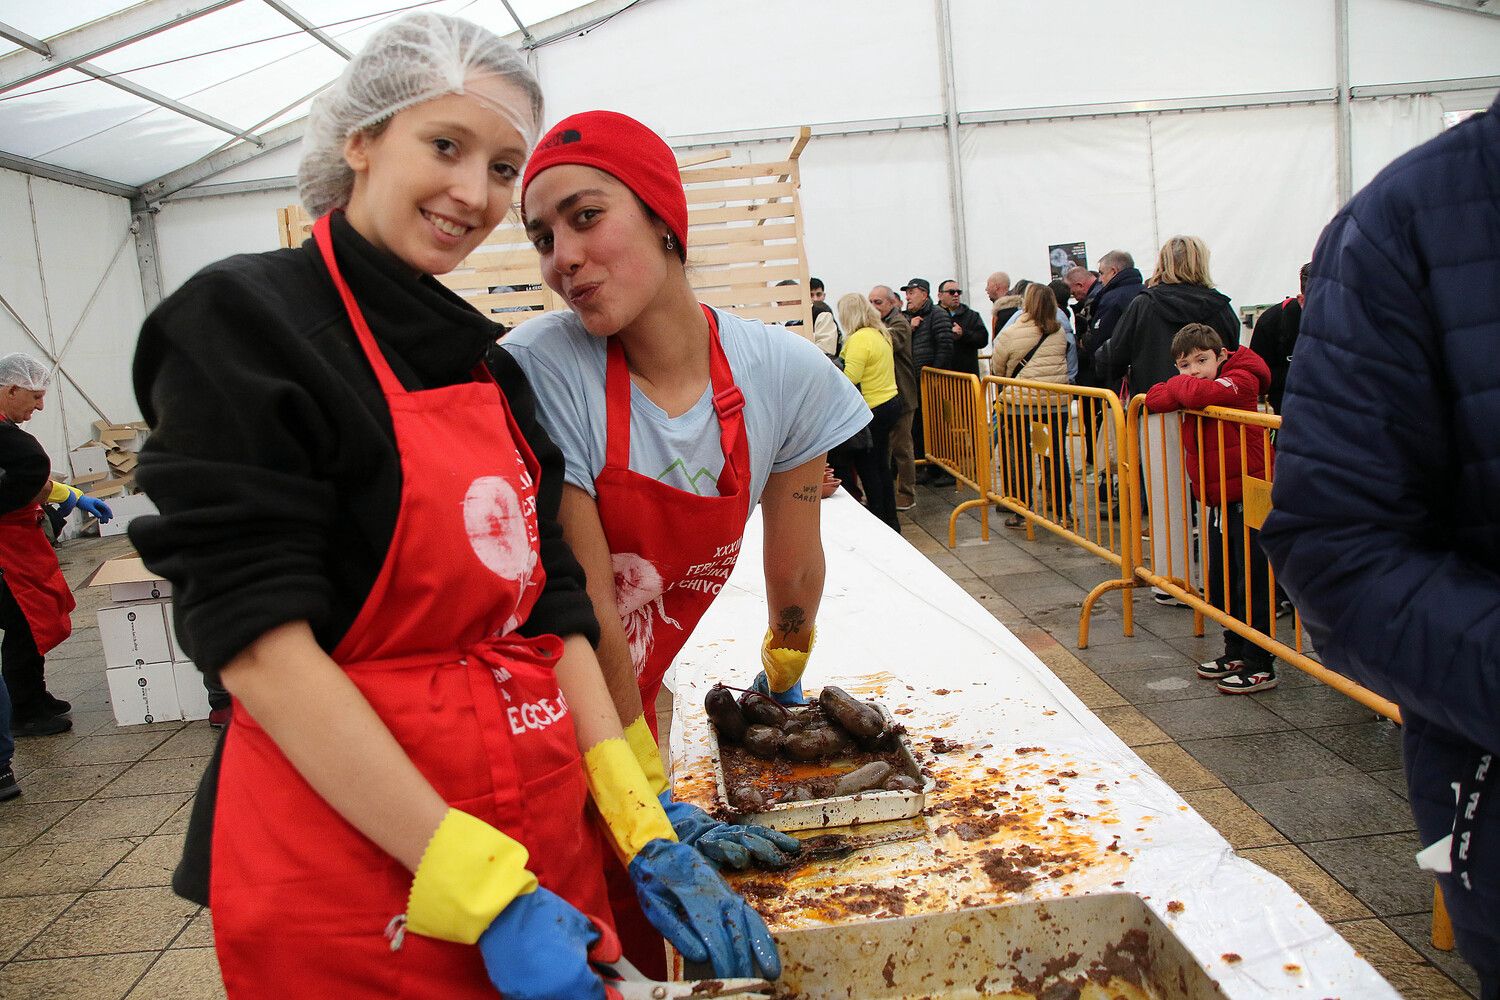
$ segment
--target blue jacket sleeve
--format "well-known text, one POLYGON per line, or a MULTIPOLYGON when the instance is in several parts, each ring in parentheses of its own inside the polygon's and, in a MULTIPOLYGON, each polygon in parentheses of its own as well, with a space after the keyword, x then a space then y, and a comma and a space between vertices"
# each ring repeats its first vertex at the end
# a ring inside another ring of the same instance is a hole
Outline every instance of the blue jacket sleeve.
POLYGON ((1451 500, 1461 488, 1452 424, 1453 395, 1442 374, 1438 326, 1419 288, 1418 255, 1399 225, 1377 241, 1360 227, 1365 218, 1345 211, 1330 224, 1317 249, 1295 364, 1290 369, 1273 496, 1274 508, 1263 529, 1262 544, 1328 665, 1411 711, 1492 751, 1500 751, 1493 706, 1500 687, 1500 576, 1472 560, 1455 540, 1451 500))

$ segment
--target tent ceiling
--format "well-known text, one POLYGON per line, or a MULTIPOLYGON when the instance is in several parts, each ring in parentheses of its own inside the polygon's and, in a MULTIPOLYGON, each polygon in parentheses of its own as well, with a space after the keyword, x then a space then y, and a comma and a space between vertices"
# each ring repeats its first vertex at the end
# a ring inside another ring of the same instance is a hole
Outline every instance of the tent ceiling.
POLYGON ((346 59, 383 23, 415 8, 462 16, 530 45, 532 27, 581 6, 577 0, 147 0, 133 4, 115 0, 73 0, 64 4, 30 4, 7 12, 0 26, 0 152, 78 176, 135 188, 189 166, 228 147, 246 145, 246 154, 266 146, 265 133, 304 116, 313 95, 338 75, 346 59))

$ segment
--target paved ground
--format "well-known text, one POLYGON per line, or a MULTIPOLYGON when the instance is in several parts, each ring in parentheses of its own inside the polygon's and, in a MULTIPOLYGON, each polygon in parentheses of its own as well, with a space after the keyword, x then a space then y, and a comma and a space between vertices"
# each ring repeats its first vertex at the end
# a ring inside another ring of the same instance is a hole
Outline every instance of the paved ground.
MULTIPOLYGON (((1455 955, 1436 952, 1427 941, 1431 883, 1410 860, 1418 846, 1402 789, 1398 730, 1287 667, 1281 688, 1255 696, 1225 697, 1191 673, 1194 664, 1218 654, 1215 638, 1193 638, 1191 614, 1137 600, 1136 637, 1121 636, 1118 597, 1108 597, 1096 612, 1089 650, 1076 649, 1078 605, 1090 586, 1109 576, 1102 561, 1045 535, 1033 542, 993 520, 990 541, 980 541, 977 515, 962 519, 957 549, 946 549, 947 521, 956 495, 924 489, 917 508, 904 516, 906 538, 1005 624, 1245 856, 1285 879, 1412 1000, 1461 1000, 1478 991, 1474 976, 1455 955)), ((215 738, 203 722, 118 728, 110 715, 94 614, 106 595, 76 588, 100 561, 126 550, 124 539, 69 542, 60 552, 79 601, 74 635, 48 659, 53 692, 74 702, 74 733, 20 742, 15 767, 26 794, 0 807, 0 997, 4 1000, 204 1000, 220 996, 208 913, 175 897, 168 887, 194 790, 215 738)))

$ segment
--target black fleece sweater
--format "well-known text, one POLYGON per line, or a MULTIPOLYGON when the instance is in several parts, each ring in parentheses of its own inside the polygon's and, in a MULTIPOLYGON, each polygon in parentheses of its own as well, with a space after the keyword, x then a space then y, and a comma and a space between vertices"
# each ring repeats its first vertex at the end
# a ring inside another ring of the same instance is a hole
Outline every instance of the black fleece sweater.
MULTIPOLYGON (((151 313, 143 327, 134 363, 135 393, 152 432, 141 456, 137 479, 162 513, 133 521, 128 532, 146 564, 173 583, 177 636, 184 651, 211 677, 264 632, 287 621, 308 620, 321 647, 331 652, 351 626, 376 579, 391 541, 399 507, 401 473, 388 406, 313 242, 296 249, 227 258, 201 271, 151 313)), ((599 629, 585 589, 584 573, 564 541, 557 519, 564 459, 536 419, 533 395, 518 365, 494 343, 503 330, 430 277, 417 275, 366 241, 336 214, 332 230, 339 263, 389 364, 407 390, 431 389, 466 381, 481 358, 493 373, 539 463, 538 512, 546 585, 521 634, 583 635, 596 645, 599 629)), ((205 903, 219 756, 216 751, 200 787, 174 888, 188 898, 205 903)))

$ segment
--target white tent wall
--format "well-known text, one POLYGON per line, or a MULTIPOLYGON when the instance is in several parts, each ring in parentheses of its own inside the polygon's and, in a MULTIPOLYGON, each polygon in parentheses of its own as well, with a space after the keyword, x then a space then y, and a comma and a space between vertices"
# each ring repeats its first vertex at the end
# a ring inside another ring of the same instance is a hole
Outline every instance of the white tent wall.
POLYGON ((1379 98, 1351 102, 1351 147, 1353 185, 1356 191, 1369 183, 1377 173, 1398 156, 1442 132, 1444 105, 1437 97, 1426 95, 1379 98))
POLYGON ((277 211, 298 201, 296 189, 286 189, 164 203, 157 217, 156 229, 164 292, 169 294, 204 266, 234 254, 262 252, 280 247, 277 211))
POLYGON ((0 310, 0 353, 23 351, 47 363, 43 350, 27 335, 26 328, 60 361, 65 374, 56 374, 44 408, 25 427, 43 443, 58 473, 68 473, 67 450, 90 439, 94 419, 124 422, 140 418, 129 376, 136 335, 144 314, 140 275, 133 239, 129 239, 130 213, 126 199, 7 170, 0 170, 0 223, 7 237, 0 245, 0 292, 20 316, 21 324, 8 311, 0 310))
POLYGON ((1350 79, 1354 87, 1391 83, 1456 79, 1496 75, 1500 70, 1500 17, 1489 17, 1403 0, 1350 0, 1350 79))

